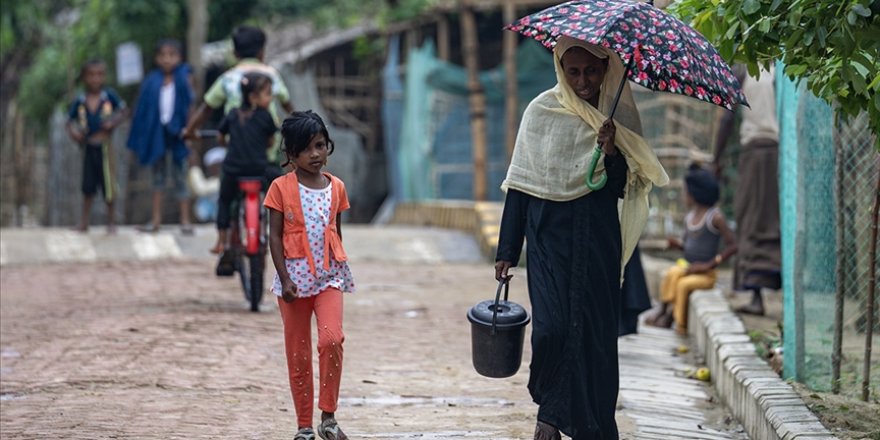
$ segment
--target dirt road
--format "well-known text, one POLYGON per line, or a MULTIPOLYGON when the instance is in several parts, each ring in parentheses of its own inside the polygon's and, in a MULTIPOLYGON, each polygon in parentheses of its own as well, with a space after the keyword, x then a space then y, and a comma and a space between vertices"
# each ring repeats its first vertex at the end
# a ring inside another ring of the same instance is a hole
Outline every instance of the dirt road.
MULTIPOLYGON (((212 260, 186 257, 163 262, 139 261, 66 264, 51 263, 4 266, 0 274, 0 435, 4 439, 291 439, 295 430, 295 417, 287 385, 280 317, 270 297, 262 313, 249 313, 234 278, 215 279, 212 260)), ((473 303, 495 294, 491 265, 473 256, 475 245, 441 237, 432 242, 406 239, 407 233, 383 238, 365 230, 347 236, 359 291, 345 298, 345 363, 338 420, 353 439, 445 438, 531 439, 536 409, 526 392, 528 343, 521 371, 511 379, 495 380, 477 376, 471 365, 469 325, 464 314, 473 303)), ((621 411, 618 417, 623 438, 659 438, 636 433, 635 414, 621 411)), ((527 303, 523 273, 513 281, 511 300, 527 303)), ((690 408, 686 415, 702 421, 703 413, 690 408)), ((657 411, 651 402, 641 405, 645 414, 657 411)), ((700 409, 712 406, 690 395, 700 409)), ((630 352, 631 359, 643 359, 650 369, 648 358, 630 352)), ((660 408, 667 397, 655 398, 660 408)))

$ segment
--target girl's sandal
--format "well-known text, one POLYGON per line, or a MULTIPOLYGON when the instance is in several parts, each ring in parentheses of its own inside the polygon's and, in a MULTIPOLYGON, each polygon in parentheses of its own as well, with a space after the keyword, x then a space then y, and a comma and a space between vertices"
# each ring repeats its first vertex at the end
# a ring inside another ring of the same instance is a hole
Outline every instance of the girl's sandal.
POLYGON ((320 437, 325 440, 346 440, 349 438, 341 431, 335 418, 331 417, 322 421, 317 429, 317 432, 320 437))
POLYGON ((312 428, 303 428, 298 431, 294 437, 294 440, 315 440, 315 434, 312 428))

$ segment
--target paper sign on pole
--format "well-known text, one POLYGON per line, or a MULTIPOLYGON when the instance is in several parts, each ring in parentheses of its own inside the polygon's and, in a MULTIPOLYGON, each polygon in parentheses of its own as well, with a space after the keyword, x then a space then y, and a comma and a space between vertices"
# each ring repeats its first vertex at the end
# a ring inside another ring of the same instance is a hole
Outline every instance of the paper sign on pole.
POLYGON ((142 54, 139 46, 136 43, 130 42, 119 44, 116 49, 116 62, 117 84, 123 86, 139 83, 143 78, 143 67, 142 54))

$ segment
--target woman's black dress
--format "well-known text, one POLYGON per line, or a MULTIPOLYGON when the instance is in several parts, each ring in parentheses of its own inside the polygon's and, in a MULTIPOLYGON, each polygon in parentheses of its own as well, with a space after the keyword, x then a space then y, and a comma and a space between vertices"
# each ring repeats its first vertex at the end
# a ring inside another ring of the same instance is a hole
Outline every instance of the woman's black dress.
POLYGON ((512 189, 507 193, 502 219, 496 260, 505 260, 517 265, 524 237, 528 240, 527 252, 528 284, 532 313, 532 355, 528 388, 535 403, 539 404, 538 419, 557 427, 565 434, 576 440, 601 439, 618 439, 618 432, 614 416, 619 383, 617 341, 620 312, 621 236, 618 214, 618 198, 622 197, 626 176, 626 161, 618 154, 604 159, 608 180, 604 188, 571 201, 558 202, 541 199, 512 189))
POLYGON ((621 312, 618 334, 620 336, 637 333, 638 322, 638 318, 641 313, 651 308, 651 303, 644 272, 642 265, 639 247, 637 246, 625 267, 624 274, 624 279, 622 287, 621 312))

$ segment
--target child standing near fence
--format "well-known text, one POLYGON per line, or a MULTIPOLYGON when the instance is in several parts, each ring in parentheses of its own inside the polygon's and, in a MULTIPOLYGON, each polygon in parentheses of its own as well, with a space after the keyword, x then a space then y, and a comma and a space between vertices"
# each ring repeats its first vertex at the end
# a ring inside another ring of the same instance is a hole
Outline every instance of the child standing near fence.
POLYGON ((661 285, 660 299, 661 303, 659 310, 646 320, 646 324, 669 328, 675 323, 677 332, 683 335, 686 331, 689 295, 695 290, 713 288, 717 279, 716 268, 737 251, 734 234, 728 226, 723 214, 715 205, 719 198, 719 186, 714 174, 694 163, 689 169, 685 177, 685 198, 689 210, 685 218, 685 232, 682 240, 672 237, 668 239, 670 248, 683 249, 683 258, 667 271, 661 285), (724 253, 718 253, 721 237, 725 243, 724 253))
MULTIPOLYGON (((244 74, 240 81, 242 100, 241 106, 230 111, 223 120, 218 129, 221 135, 220 143, 227 143, 224 137, 228 135, 228 147, 223 164, 219 190, 217 219, 218 239, 210 252, 220 254, 226 249, 228 232, 231 224, 231 206, 239 193, 238 178, 243 177, 264 177, 267 173, 268 161, 266 151, 278 129, 267 109, 272 102, 272 81, 270 77, 256 72, 244 74)), ((228 258, 223 258, 220 263, 223 265, 228 258)))
POLYGON ((138 228, 144 232, 158 232, 162 221, 162 201, 169 173, 173 182, 175 198, 179 202, 181 231, 188 236, 193 233, 190 214, 191 200, 186 181, 187 158, 190 152, 181 135, 194 97, 194 92, 191 85, 191 68, 182 61, 182 45, 177 40, 163 39, 156 46, 155 61, 156 67, 146 77, 141 86, 127 144, 134 152, 140 164, 150 166, 152 170, 152 214, 150 222, 138 228))
POLYGON ((353 292, 354 284, 342 244, 341 213, 350 208, 344 184, 340 179, 322 170, 334 148, 325 124, 317 114, 307 111, 293 113, 283 121, 281 129, 284 149, 288 162, 295 166, 295 171, 278 178, 272 183, 264 202, 270 213, 270 250, 277 273, 272 288, 278 299, 283 325, 290 386, 298 421, 298 431, 293 440, 313 440, 316 432, 312 429, 314 381, 312 375, 311 318, 314 313, 317 321, 319 369, 319 393, 318 407, 322 412, 317 434, 324 440, 348 439, 338 426, 335 417, 338 401, 343 359, 343 292, 353 292))
POLYGON ((83 82, 85 90, 76 97, 70 105, 68 122, 66 126, 68 134, 81 148, 84 153, 81 190, 84 196, 81 219, 75 229, 81 232, 88 231, 92 202, 97 191, 100 187, 107 206, 107 221, 108 233, 115 233, 115 221, 114 202, 116 194, 114 154, 111 143, 112 130, 125 118, 125 103, 113 89, 105 86, 106 72, 106 64, 101 59, 91 59, 84 64, 81 70, 79 79, 83 82))

